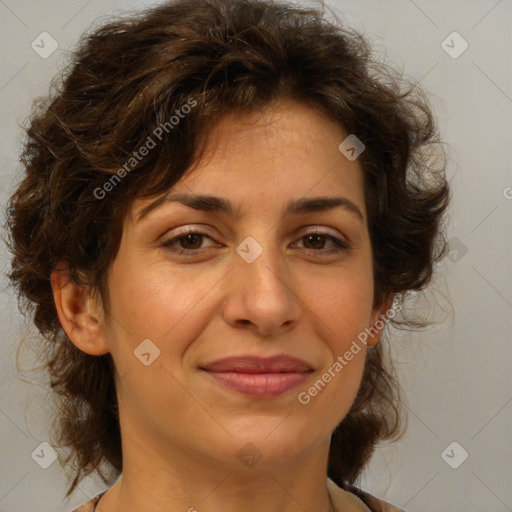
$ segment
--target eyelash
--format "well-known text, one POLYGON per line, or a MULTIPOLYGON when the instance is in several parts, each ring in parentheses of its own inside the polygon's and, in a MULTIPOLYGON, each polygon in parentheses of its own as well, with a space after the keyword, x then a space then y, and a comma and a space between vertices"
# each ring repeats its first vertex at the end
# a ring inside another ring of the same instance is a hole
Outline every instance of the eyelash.
MULTIPOLYGON (((316 256, 322 254, 326 256, 342 252, 350 249, 350 247, 339 239, 331 235, 319 231, 313 230, 302 235, 299 239, 314 235, 318 235, 324 237, 334 243, 335 247, 329 250, 321 249, 317 250, 313 249, 304 249, 308 254, 316 256)), ((186 238, 189 234, 198 235, 212 239, 208 234, 194 230, 192 227, 189 230, 169 240, 162 243, 161 246, 178 255, 185 255, 192 256, 198 254, 203 249, 177 249, 171 247, 180 240, 186 238)))

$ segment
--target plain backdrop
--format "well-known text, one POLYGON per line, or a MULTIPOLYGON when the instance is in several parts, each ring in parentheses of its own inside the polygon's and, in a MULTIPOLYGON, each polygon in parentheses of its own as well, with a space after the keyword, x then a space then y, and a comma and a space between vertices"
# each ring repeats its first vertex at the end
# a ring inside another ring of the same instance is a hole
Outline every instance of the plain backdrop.
MULTIPOLYGON (((386 0, 332 0, 328 2, 348 23, 366 33, 381 53, 429 92, 447 148, 449 177, 454 191, 449 224, 450 256, 437 267, 437 276, 430 293, 412 302, 410 307, 437 318, 438 323, 426 331, 414 334, 389 332, 407 399, 410 427, 401 442, 379 448, 361 483, 363 488, 411 512, 503 512, 512 510, 512 428, 511 341, 512 323, 512 174, 511 170, 512 116, 511 0, 386 0)), ((53 0, 0 0, 0 42, 2 48, 0 74, 0 193, 3 206, 19 178, 20 123, 24 121, 34 97, 47 94, 50 78, 58 71, 81 34, 99 17, 151 4, 147 1, 53 0), (49 33, 59 47, 45 59, 30 46, 44 32, 49 33)), ((16 299, 3 276, 0 298, 0 322, 3 330, 0 351, 0 512, 67 512, 106 487, 92 478, 83 482, 67 503, 63 498, 68 482, 58 462, 43 470, 32 456, 47 439, 51 420, 44 377, 29 385, 19 379, 14 358, 19 340, 30 325, 17 310, 16 299)), ((0 258, 3 272, 9 268, 9 254, 2 244, 0 258)))

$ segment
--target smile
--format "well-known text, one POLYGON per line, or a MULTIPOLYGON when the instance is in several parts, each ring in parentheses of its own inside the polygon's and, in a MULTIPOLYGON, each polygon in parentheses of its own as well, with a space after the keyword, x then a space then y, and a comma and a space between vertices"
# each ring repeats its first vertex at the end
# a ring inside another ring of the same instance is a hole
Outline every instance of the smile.
POLYGON ((201 369, 219 384, 226 388, 245 395, 261 398, 271 398, 280 396, 300 386, 314 370, 305 360, 285 355, 265 358, 252 356, 232 357, 219 360, 201 367, 201 369))

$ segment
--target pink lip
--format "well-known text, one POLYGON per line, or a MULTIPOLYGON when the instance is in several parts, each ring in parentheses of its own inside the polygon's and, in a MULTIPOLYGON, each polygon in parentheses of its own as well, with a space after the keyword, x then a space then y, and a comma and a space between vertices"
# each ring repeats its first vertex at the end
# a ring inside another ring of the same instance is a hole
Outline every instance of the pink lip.
POLYGON ((266 358, 252 356, 232 357, 225 358, 202 366, 201 370, 212 376, 218 383, 230 389, 246 395, 262 398, 269 398, 279 396, 299 386, 306 380, 313 369, 307 362, 297 358, 283 355, 266 358))

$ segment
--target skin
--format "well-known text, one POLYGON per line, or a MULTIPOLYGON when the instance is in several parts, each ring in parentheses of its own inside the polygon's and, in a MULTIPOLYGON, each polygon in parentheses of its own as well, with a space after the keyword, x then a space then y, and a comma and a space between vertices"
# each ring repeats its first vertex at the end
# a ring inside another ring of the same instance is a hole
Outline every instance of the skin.
MULTIPOLYGON (((331 433, 346 414, 354 400, 361 381, 366 351, 365 347, 305 406, 296 397, 318 380, 364 329, 372 325, 390 308, 390 302, 373 311, 373 292, 371 244, 367 225, 362 172, 357 160, 349 161, 337 148, 348 134, 304 103, 284 102, 260 114, 227 115, 210 135, 207 155, 171 191, 226 197, 242 208, 240 218, 196 210, 175 202, 166 202, 138 223, 136 214, 153 200, 136 200, 125 220, 120 249, 108 273, 109 299, 107 314, 94 292, 68 281, 63 273, 52 273, 52 285, 61 324, 74 344, 89 355, 111 354, 115 363, 123 450, 123 474, 97 505, 101 512, 146 510, 150 502, 152 512, 215 511, 280 512, 329 511, 329 497, 326 485, 328 452, 331 433), (198 368, 202 364, 235 354, 270 355, 287 354, 307 360, 315 369, 304 385, 279 397, 258 399, 223 388, 198 368), (283 216, 282 209, 287 202, 305 197, 344 196, 357 206, 363 218, 343 206, 321 212, 283 216), (179 255, 161 244, 182 234, 187 225, 209 237, 174 243, 175 249, 199 249, 198 255, 179 255), (254 262, 248 263, 234 250, 250 235, 264 250, 254 262), (147 338, 160 349, 160 356, 146 367, 133 352, 147 338), (255 446, 262 457, 251 468, 244 465, 236 455, 247 442, 255 446), (310 228, 337 238, 350 247, 334 254, 324 254, 336 245, 327 238, 309 239, 303 233, 310 228)), ((369 347, 380 341, 381 332, 368 340, 369 347)), ((360 510, 347 500, 347 510, 360 510)))

